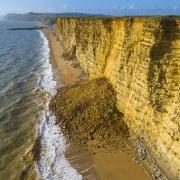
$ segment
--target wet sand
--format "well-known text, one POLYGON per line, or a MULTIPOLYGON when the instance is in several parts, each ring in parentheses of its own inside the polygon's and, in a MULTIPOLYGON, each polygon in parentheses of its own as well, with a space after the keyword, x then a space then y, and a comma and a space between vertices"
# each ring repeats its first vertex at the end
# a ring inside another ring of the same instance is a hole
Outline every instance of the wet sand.
MULTIPOLYGON (((86 145, 72 145, 69 150, 66 154, 67 158, 70 162, 74 168, 75 168, 83 175, 83 179, 91 179, 114 180, 129 180, 133 179, 144 180, 150 179, 146 174, 139 164, 135 163, 132 159, 134 155, 129 152, 121 152, 121 148, 111 149, 110 151, 105 149, 94 146, 92 141, 88 141, 86 145)), ((74 66, 72 61, 70 61, 63 57, 64 51, 63 45, 58 39, 54 31, 49 29, 44 29, 43 31, 46 35, 48 37, 49 43, 51 50, 52 63, 55 70, 57 74, 57 76, 60 75, 60 83, 65 86, 69 86, 75 84, 86 77, 82 75, 82 71, 74 66)))

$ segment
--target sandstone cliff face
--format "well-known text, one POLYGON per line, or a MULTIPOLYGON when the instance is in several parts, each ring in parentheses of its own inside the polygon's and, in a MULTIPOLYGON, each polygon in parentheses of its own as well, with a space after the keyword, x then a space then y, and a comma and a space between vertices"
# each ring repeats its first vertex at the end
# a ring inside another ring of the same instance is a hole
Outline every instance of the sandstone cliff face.
POLYGON ((111 18, 89 18, 58 18, 57 23, 57 32, 64 43, 69 53, 75 53, 76 58, 80 63, 83 69, 88 73, 91 78, 103 77, 104 76, 109 79, 117 93, 117 104, 118 108, 124 115, 126 121, 131 131, 145 143, 162 161, 163 166, 169 169, 177 178, 180 177, 180 84, 180 17, 147 18, 143 17, 111 18))

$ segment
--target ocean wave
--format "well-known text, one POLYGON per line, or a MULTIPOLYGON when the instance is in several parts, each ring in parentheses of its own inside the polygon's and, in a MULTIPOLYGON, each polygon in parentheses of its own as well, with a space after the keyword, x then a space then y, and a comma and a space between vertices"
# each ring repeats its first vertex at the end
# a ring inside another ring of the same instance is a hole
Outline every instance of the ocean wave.
POLYGON ((50 112, 49 108, 49 104, 51 99, 56 93, 56 83, 53 79, 53 75, 51 63, 49 62, 50 56, 50 50, 48 45, 48 41, 42 32, 39 33, 43 41, 42 53, 42 59, 44 62, 44 70, 38 83, 39 89, 44 92, 44 97, 41 102, 41 108, 40 117, 38 125, 38 136, 40 139, 41 146, 40 157, 35 166, 40 179, 60 180, 79 180, 83 178, 77 171, 77 170, 72 167, 68 161, 65 156, 65 152, 68 146, 65 138, 60 128, 56 123, 56 119, 52 112, 50 112))

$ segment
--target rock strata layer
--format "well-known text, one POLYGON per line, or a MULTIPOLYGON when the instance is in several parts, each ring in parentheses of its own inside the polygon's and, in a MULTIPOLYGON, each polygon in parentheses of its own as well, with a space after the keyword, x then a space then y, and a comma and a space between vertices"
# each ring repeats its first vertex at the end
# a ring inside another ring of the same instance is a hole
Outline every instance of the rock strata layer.
POLYGON ((178 180, 180 177, 180 85, 180 17, 135 17, 113 18, 83 17, 77 18, 69 17, 61 17, 57 19, 57 33, 62 41, 63 40, 68 53, 73 57, 75 56, 86 73, 92 78, 106 77, 111 83, 117 94, 117 106, 120 112, 124 113, 124 118, 132 134, 136 135, 137 138, 142 140, 143 142, 157 159, 157 163, 166 171, 171 172, 178 180))

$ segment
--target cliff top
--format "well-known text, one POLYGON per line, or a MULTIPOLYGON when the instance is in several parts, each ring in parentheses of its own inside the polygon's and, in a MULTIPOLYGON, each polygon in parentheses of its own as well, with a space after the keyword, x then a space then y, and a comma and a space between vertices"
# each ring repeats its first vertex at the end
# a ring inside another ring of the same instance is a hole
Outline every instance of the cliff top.
POLYGON ((175 20, 180 20, 180 16, 176 16, 172 15, 173 16, 58 16, 58 18, 63 19, 79 19, 94 20, 123 20, 127 19, 125 20, 129 19, 144 20, 144 19, 147 20, 147 19, 152 20, 167 20, 165 19, 169 20, 172 19, 170 20, 177 19, 175 20))

